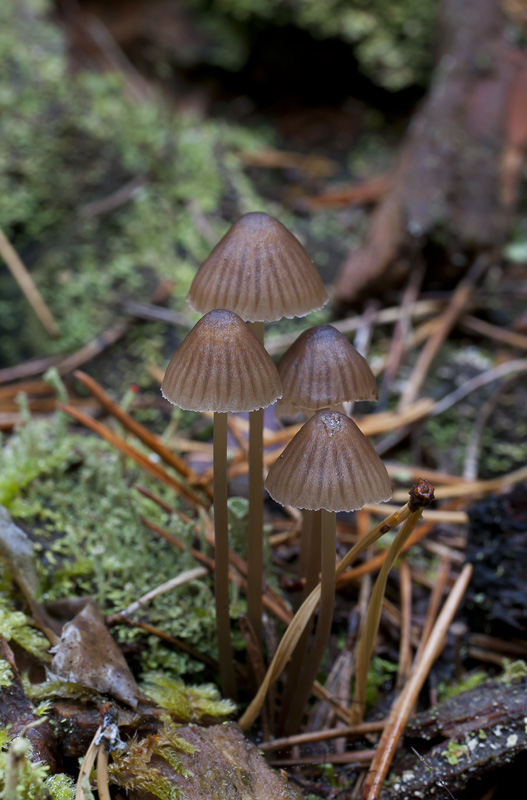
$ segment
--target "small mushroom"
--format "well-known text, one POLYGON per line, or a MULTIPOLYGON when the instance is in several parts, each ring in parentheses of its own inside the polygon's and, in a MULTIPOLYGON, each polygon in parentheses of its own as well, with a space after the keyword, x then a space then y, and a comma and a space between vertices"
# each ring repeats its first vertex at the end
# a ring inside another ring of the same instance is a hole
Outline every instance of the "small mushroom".
POLYGON ((246 321, 276 321, 284 316, 290 318, 302 316, 325 305, 329 299, 317 269, 298 240, 276 219, 262 212, 252 212, 241 217, 218 243, 200 267, 192 283, 187 299, 192 309, 202 314, 219 307, 231 309, 246 321))
POLYGON ((356 510, 366 504, 388 501, 391 496, 390 480, 386 468, 370 443, 351 419, 337 411, 321 410, 309 419, 286 447, 269 471, 265 485, 270 495, 279 503, 313 510, 322 509, 321 554, 321 598, 317 626, 312 648, 295 690, 285 730, 297 728, 329 639, 334 607, 335 583, 336 512, 356 510))
POLYGON ((277 365, 278 371, 282 381, 283 397, 277 404, 276 414, 286 414, 317 410, 324 408, 334 408, 345 402, 365 400, 376 401, 378 396, 376 379, 367 362, 343 334, 330 324, 310 328, 302 333, 283 355, 277 365))
POLYGON ((228 562, 227 473, 227 411, 249 411, 271 405, 281 394, 281 384, 275 365, 257 338, 239 316, 229 310, 217 309, 206 314, 195 326, 183 341, 169 363, 161 387, 162 394, 170 402, 188 410, 214 412, 213 456, 214 476, 215 574, 215 600, 221 683, 224 694, 234 698, 236 689, 230 634, 228 562))

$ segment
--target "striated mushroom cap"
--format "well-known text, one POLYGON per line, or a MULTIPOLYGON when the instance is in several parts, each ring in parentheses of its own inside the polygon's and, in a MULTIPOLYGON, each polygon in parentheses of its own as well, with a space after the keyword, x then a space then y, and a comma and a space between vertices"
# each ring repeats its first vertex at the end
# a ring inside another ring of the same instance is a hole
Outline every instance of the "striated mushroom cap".
POLYGON ((290 318, 304 315, 325 305, 329 299, 317 269, 297 239, 276 219, 264 213, 254 212, 242 216, 223 237, 200 267, 192 283, 187 299, 192 309, 200 313, 205 313, 217 307, 229 308, 247 321, 275 321, 284 316, 290 318))
POLYGON ((186 410, 224 412, 249 411, 268 406, 281 396, 281 383, 274 363, 261 343, 239 316, 229 310, 215 309, 204 316, 187 335, 172 358, 166 370, 161 389, 163 396, 170 402, 186 410))
POLYGON ((282 406, 288 410, 297 406, 300 412, 304 409, 318 409, 332 407, 347 401, 364 400, 377 400, 378 393, 376 380, 368 364, 343 334, 328 324, 309 329, 300 335, 278 362, 277 368, 282 382, 283 394, 282 406))
POLYGON ((301 428, 269 470, 265 486, 271 497, 281 504, 312 510, 325 509, 329 511, 349 511, 359 509, 366 504, 387 501, 392 497, 389 476, 383 463, 368 440, 350 418, 336 411, 323 410, 318 412, 301 428))

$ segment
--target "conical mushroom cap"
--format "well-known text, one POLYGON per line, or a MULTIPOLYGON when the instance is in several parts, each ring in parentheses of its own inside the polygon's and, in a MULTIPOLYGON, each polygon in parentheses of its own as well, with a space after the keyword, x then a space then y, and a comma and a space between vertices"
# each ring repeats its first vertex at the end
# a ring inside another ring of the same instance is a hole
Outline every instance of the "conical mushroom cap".
POLYGON ((254 212, 242 216, 223 237, 200 267, 193 281, 187 299, 193 310, 202 314, 219 307, 231 309, 246 321, 276 321, 284 316, 290 318, 304 315, 323 306, 329 299, 318 271, 300 243, 278 220, 264 213, 254 212))
POLYGON ((344 335, 331 325, 325 325, 312 328, 302 333, 281 358, 277 366, 283 389, 283 404, 287 407, 296 406, 300 409, 317 409, 333 407, 343 402, 358 400, 377 400, 378 395, 376 379, 366 361, 353 346, 344 335))
POLYGON ((170 402, 188 410, 221 412, 236 411, 250 411, 270 405, 281 396, 281 384, 275 365, 263 346, 242 319, 231 311, 216 308, 204 316, 187 335, 172 358, 166 370, 161 389, 163 396, 170 402))
POLYGON ((339 412, 323 410, 316 413, 293 438, 270 469, 265 484, 267 491, 278 503, 312 510, 325 509, 329 511, 349 511, 358 509, 366 504, 388 501, 391 496, 390 480, 383 463, 369 442, 352 420, 339 412))

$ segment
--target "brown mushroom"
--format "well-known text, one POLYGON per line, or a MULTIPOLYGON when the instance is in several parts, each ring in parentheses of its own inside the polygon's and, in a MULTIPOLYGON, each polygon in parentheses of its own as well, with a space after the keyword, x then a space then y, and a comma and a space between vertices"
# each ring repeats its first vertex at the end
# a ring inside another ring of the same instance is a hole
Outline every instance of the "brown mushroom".
POLYGON ((221 681, 224 694, 235 697, 236 690, 230 634, 228 562, 227 479, 227 411, 249 411, 272 404, 281 394, 281 385, 275 365, 257 338, 239 316, 228 310, 216 309, 205 315, 185 338, 169 363, 161 387, 163 396, 172 403, 189 410, 214 412, 213 460, 214 472, 215 578, 216 617, 221 681))
MULTIPOLYGON (((377 400, 378 393, 376 379, 364 357, 360 354, 344 335, 330 324, 310 328, 302 333, 283 355, 277 365, 282 382, 283 398, 276 403, 276 416, 296 416, 301 413, 309 418, 317 409, 330 408, 344 412, 344 402, 359 400, 377 400)), ((299 574, 304 580, 302 598, 307 597, 318 581, 319 568, 318 555, 321 551, 321 511, 304 510, 303 515, 300 548, 299 574)), ((306 628, 301 641, 296 649, 288 673, 288 680, 293 688, 297 685, 299 676, 304 667, 305 653, 309 638, 309 627, 306 628)), ((283 720, 287 717, 290 704, 294 696, 294 689, 286 695, 282 708, 283 720)))
POLYGON ((283 355, 277 366, 282 383, 283 397, 276 407, 277 414, 334 407, 348 401, 377 400, 378 395, 376 379, 364 357, 357 351, 345 336, 332 326, 328 324, 311 328, 302 333, 283 355))
POLYGON ((296 728, 299 723, 315 677, 329 640, 334 606, 335 580, 336 512, 359 509, 367 503, 384 502, 392 497, 389 476, 381 460, 369 442, 352 420, 337 411, 321 410, 305 423, 270 469, 265 484, 268 492, 278 503, 309 509, 322 509, 321 574, 321 599, 315 636, 310 655, 295 689, 285 730, 296 728))
POLYGON ((304 315, 325 305, 329 299, 317 269, 298 240, 276 219, 262 212, 252 212, 241 217, 227 232, 200 267, 192 283, 187 299, 194 311, 204 313, 218 307, 229 308, 247 321, 276 321, 284 316, 290 318, 304 315))

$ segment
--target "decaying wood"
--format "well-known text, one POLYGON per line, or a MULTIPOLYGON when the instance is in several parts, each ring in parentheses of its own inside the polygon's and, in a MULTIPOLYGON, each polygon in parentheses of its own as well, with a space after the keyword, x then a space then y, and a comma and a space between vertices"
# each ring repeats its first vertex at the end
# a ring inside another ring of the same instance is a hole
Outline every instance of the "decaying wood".
POLYGON ((469 0, 461 4, 454 0, 443 0, 441 7, 441 47, 430 91, 422 106, 415 115, 404 142, 392 186, 374 213, 365 243, 358 251, 351 253, 343 267, 336 288, 336 300, 347 304, 382 277, 384 284, 396 281, 408 270, 408 256, 418 250, 426 240, 441 232, 446 233, 448 253, 470 254, 495 247, 502 242, 508 218, 500 187, 502 180, 500 161, 506 146, 509 108, 514 99, 511 94, 516 88, 520 57, 505 40, 503 14, 497 0, 469 0))
POLYGON ((406 741, 414 746, 433 770, 426 769, 416 756, 406 748, 393 764, 391 770, 392 778, 380 795, 380 800, 413 800, 417 797, 441 796, 437 787, 437 778, 444 782, 453 794, 466 790, 471 779, 477 779, 480 786, 483 777, 511 762, 519 754, 527 750, 527 735, 525 724, 527 709, 527 678, 508 681, 488 681, 481 686, 462 693, 410 721, 405 733, 406 741))
POLYGON ((31 742, 32 750, 30 760, 47 764, 52 772, 56 771, 59 767, 60 759, 57 740, 54 729, 48 720, 38 716, 35 712, 34 704, 26 696, 16 664, 14 655, 5 638, 0 633, 0 657, 8 663, 14 676, 13 681, 7 686, 0 686, 0 725, 5 728, 9 725, 9 736, 12 740, 21 734, 31 742))

